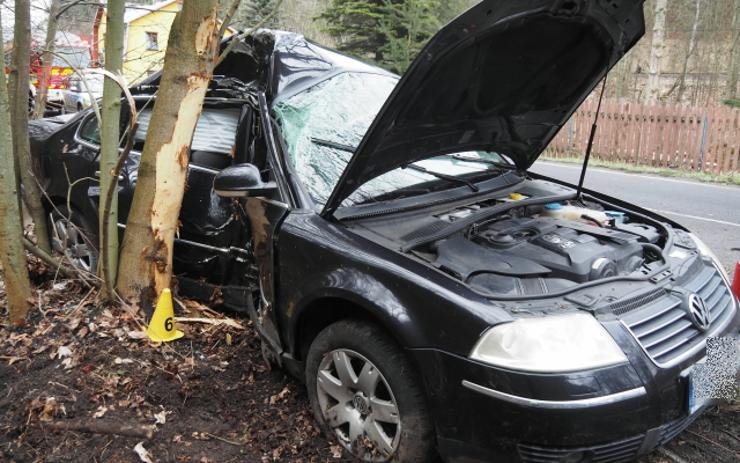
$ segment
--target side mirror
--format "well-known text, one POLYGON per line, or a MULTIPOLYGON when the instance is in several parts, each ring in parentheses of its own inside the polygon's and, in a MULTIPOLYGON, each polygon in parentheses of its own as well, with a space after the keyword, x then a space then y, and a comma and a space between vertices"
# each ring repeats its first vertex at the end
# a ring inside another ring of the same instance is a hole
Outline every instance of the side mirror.
POLYGON ((214 184, 214 189, 217 195, 224 197, 262 197, 271 196, 277 188, 275 182, 263 182, 258 168, 252 164, 238 164, 224 169, 215 177, 214 184))

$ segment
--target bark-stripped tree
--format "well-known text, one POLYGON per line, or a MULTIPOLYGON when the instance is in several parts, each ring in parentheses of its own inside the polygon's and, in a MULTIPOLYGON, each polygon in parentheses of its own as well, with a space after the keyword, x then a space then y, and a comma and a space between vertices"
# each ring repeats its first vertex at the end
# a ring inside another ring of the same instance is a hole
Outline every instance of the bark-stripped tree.
POLYGON ((731 100, 738 98, 738 77, 740 73, 740 0, 735 0, 733 7, 731 29, 730 60, 728 66, 728 76, 725 97, 731 100))
POLYGON ((30 13, 30 0, 15 0, 15 11, 13 65, 11 72, 11 110, 14 153, 24 191, 23 195, 30 215, 34 223, 38 246, 45 252, 50 253, 51 249, 45 211, 42 201, 42 195, 39 183, 30 153, 30 145, 28 131, 28 105, 30 62, 30 46, 31 36, 30 13))
POLYGON ((660 96, 660 87, 662 64, 665 47, 665 30, 666 20, 667 0, 656 0, 655 4, 651 46, 649 62, 648 76, 646 86, 643 92, 643 100, 646 102, 654 102, 658 100, 660 96))
POLYGON ((190 144, 216 60, 219 47, 219 33, 217 21, 217 0, 185 0, 171 28, 162 76, 138 172, 138 179, 123 242, 117 287, 121 295, 139 303, 141 307, 148 310, 162 290, 171 286, 173 245, 186 179, 190 144))
POLYGON ((38 119, 44 117, 46 106, 48 92, 48 88, 58 27, 58 21, 61 8, 61 0, 52 0, 50 4, 45 43, 41 55, 41 74, 38 78, 38 86, 35 100, 35 104, 33 118, 38 119))
MULTIPOLYGON (((101 191, 100 198, 106 198, 109 188, 117 188, 117 179, 113 179, 113 171, 117 163, 120 132, 121 92, 117 83, 110 78, 106 78, 104 84, 101 117, 100 180, 101 191)), ((100 256, 99 275, 104 280, 103 295, 107 298, 111 297, 115 286, 118 262, 119 243, 117 226, 118 220, 118 204, 117 195, 114 190, 111 206, 107 211, 101 207, 99 221, 100 239, 99 244, 100 256), (108 213, 107 228, 104 214, 108 213)), ((124 17, 125 4, 124 0, 108 0, 105 39, 105 69, 116 75, 122 74, 123 58, 124 17)))
POLYGON ((684 97, 685 92, 689 61, 694 54, 696 47, 697 37, 701 8, 701 0, 695 0, 695 6, 693 20, 686 51, 683 58, 681 74, 678 83, 678 90, 676 100, 678 102, 682 102, 684 97))
MULTIPOLYGON (((0 252, 0 263, 2 267, 8 306, 9 319, 12 324, 21 325, 25 319, 28 308, 30 295, 30 286, 22 238, 22 229, 20 211, 18 199, 15 161, 12 149, 12 142, 10 112, 5 74, 0 75, 0 252)), ((0 21, 0 37, 2 37, 2 21, 0 21)))

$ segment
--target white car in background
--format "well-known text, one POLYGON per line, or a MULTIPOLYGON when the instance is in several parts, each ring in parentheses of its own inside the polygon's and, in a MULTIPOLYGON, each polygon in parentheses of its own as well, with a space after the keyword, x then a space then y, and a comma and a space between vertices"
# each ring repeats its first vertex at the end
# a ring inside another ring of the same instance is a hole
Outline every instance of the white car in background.
POLYGON ((100 74, 83 71, 80 73, 76 73, 70 76, 67 88, 64 92, 62 110, 63 113, 78 112, 92 105, 92 99, 98 99, 102 97, 104 76, 100 74))

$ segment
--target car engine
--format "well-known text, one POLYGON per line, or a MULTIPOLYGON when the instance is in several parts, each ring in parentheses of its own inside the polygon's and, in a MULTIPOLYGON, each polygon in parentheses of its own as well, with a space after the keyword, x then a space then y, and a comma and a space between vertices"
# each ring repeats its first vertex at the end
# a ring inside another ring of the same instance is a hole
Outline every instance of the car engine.
MULTIPOLYGON (((644 263, 655 259, 646 243, 656 243, 661 236, 654 226, 643 223, 625 223, 625 218, 621 216, 616 219, 597 209, 577 208, 577 214, 550 214, 547 207, 515 209, 484 223, 477 223, 464 232, 434 243, 431 248, 436 256, 433 265, 467 283, 474 289, 490 294, 514 296, 552 293, 564 290, 579 284, 632 273, 640 270, 644 263)), ((464 211, 453 211, 440 219, 453 221, 464 215, 464 211)))

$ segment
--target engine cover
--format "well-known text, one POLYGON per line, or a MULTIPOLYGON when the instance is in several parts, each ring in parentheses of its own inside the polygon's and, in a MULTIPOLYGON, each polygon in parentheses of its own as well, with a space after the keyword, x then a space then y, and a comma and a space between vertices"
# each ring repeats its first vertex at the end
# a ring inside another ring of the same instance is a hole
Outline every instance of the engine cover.
POLYGON ((547 217, 529 218, 507 218, 473 228, 464 236, 459 235, 436 244, 437 256, 435 265, 456 275, 464 281, 497 293, 518 294, 534 293, 541 294, 586 282, 633 272, 643 264, 643 236, 610 228, 603 228, 579 222, 547 217))

